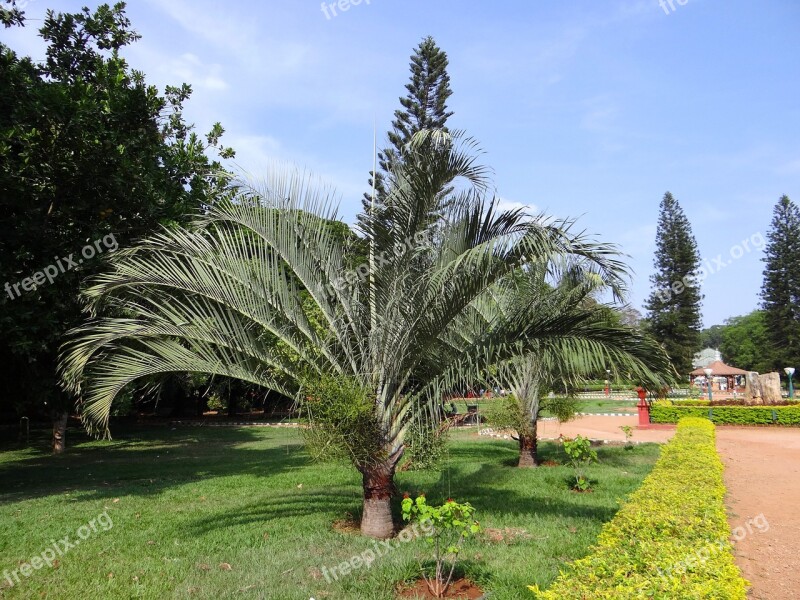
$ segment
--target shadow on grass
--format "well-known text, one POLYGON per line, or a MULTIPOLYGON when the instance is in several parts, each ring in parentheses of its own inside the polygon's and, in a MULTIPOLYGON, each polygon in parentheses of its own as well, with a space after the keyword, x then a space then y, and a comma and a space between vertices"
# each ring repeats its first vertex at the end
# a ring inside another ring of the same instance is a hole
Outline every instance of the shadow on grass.
POLYGON ((267 436, 251 428, 195 428, 177 429, 129 426, 115 431, 115 440, 98 441, 70 429, 68 439, 68 450, 64 455, 54 456, 47 451, 47 440, 33 439, 31 447, 22 451, 33 455, 0 463, 0 481, 4 482, 0 496, 0 504, 70 492, 86 492, 88 498, 105 498, 124 494, 137 495, 152 495, 190 481, 242 474, 270 477, 309 465, 309 460, 296 434, 287 430, 268 430, 275 435, 267 436), (253 441, 264 447, 241 447, 253 441))
MULTIPOLYGON (((45 452, 46 445, 17 459, 0 462, 0 479, 3 483, 0 504, 76 491, 87 499, 103 499, 122 495, 147 496, 194 481, 241 475, 269 479, 294 470, 302 470, 312 465, 296 432, 290 430, 243 428, 143 428, 131 427, 116 430, 114 441, 99 442, 71 431, 70 446, 66 454, 54 457, 45 452)), ((426 491, 434 503, 453 495, 495 515, 538 514, 589 519, 604 522, 610 520, 618 508, 612 497, 603 492, 597 502, 588 503, 575 497, 563 482, 565 467, 526 469, 517 469, 518 450, 513 443, 494 441, 460 441, 450 445, 449 456, 435 481, 431 482, 431 472, 406 472, 397 475, 398 492, 426 491)), ((341 517, 350 512, 358 520, 361 513, 361 491, 357 474, 353 471, 353 477, 335 481, 333 486, 288 490, 285 480, 280 482, 281 489, 271 491, 268 502, 245 504, 234 513, 196 521, 194 527, 201 532, 275 519, 299 517, 322 513, 341 517)), ((647 459, 637 458, 638 450, 624 453, 600 448, 601 463, 609 467, 632 467, 647 459)), ((562 451, 557 444, 542 443, 539 448, 541 461, 563 460, 562 451)), ((399 497, 392 506, 399 523, 399 497)))
MULTIPOLYGON (((418 482, 431 472, 406 472, 399 474, 397 481, 399 493, 392 506, 396 522, 400 522, 400 496, 407 491, 413 495, 424 491, 432 501, 437 503, 451 495, 458 499, 467 500, 478 508, 483 507, 496 516, 526 514, 552 515, 564 518, 575 518, 606 522, 617 513, 616 493, 608 494, 598 489, 599 500, 590 503, 573 492, 565 481, 565 468, 520 469, 507 466, 512 457, 516 463, 516 449, 504 443, 460 442, 450 448, 450 459, 434 483, 421 486, 418 482)), ((354 480, 354 484, 312 493, 287 493, 271 496, 268 504, 260 503, 243 506, 233 514, 198 520, 193 525, 199 533, 286 517, 301 517, 322 513, 343 516, 350 512, 358 522, 362 511, 360 487, 354 480)), ((542 447, 543 460, 553 460, 561 450, 555 444, 542 447)))
MULTIPOLYGON (((476 506, 490 506, 493 514, 510 515, 524 513, 536 513, 566 517, 587 518, 605 522, 613 518, 619 507, 616 499, 634 491, 618 484, 606 488, 607 477, 593 473, 591 482, 598 498, 589 505, 571 490, 567 481, 572 475, 572 469, 565 464, 566 456, 558 444, 547 442, 539 444, 539 457, 542 462, 557 461, 561 466, 524 469, 517 468, 518 452, 517 446, 506 441, 494 440, 490 442, 468 442, 451 448, 449 465, 441 474, 437 482, 425 490, 431 498, 439 499, 458 494, 476 506)), ((654 459, 645 455, 645 449, 622 453, 619 448, 602 448, 598 450, 601 463, 594 468, 631 469, 649 469, 654 459)))
POLYGON ((204 534, 212 531, 281 519, 288 519, 322 514, 337 515, 353 514, 360 518, 361 498, 353 494, 354 488, 332 487, 323 491, 313 492, 274 494, 270 495, 268 503, 252 504, 237 508, 236 513, 224 515, 215 514, 211 517, 196 520, 191 526, 194 534, 204 534))

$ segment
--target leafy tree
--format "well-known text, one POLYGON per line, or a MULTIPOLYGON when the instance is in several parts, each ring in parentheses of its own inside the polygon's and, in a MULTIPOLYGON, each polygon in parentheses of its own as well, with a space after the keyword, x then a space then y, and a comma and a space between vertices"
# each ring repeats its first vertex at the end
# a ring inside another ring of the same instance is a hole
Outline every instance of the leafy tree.
POLYGON ((634 328, 640 328, 643 324, 644 318, 640 311, 628 305, 612 311, 618 315, 619 323, 626 326, 634 328))
POLYGON ((754 311, 748 315, 731 318, 725 321, 725 325, 720 327, 721 341, 719 347, 726 363, 742 369, 764 373, 770 371, 773 360, 770 351, 770 337, 767 325, 766 313, 762 311, 754 311))
POLYGON ((129 385, 157 373, 198 371, 237 378, 300 398, 316 410, 324 409, 321 425, 362 475, 363 494, 362 533, 381 539, 394 534, 391 506, 396 469, 405 449, 406 432, 417 421, 438 419, 443 393, 486 373, 488 368, 534 348, 536 341, 560 336, 569 323, 535 312, 528 305, 506 316, 483 321, 477 304, 493 286, 518 268, 524 259, 547 262, 553 255, 578 256, 592 262, 606 280, 620 280, 623 268, 607 246, 573 233, 567 224, 529 220, 522 211, 499 211, 497 200, 484 197, 480 169, 463 169, 464 184, 442 204, 443 183, 453 179, 453 165, 471 165, 458 136, 431 147, 428 132, 414 137, 411 147, 425 152, 393 170, 386 219, 367 220, 365 229, 373 266, 365 278, 354 277, 344 288, 329 285, 346 269, 345 250, 320 223, 335 216, 333 198, 324 199, 300 174, 271 172, 263 190, 239 187, 188 230, 166 231, 112 258, 112 270, 96 278, 86 294, 93 318, 73 332, 61 358, 66 388, 79 395, 82 416, 89 430, 107 434, 109 412, 116 396, 129 385), (406 244, 430 234, 431 216, 443 207, 435 244, 406 244), (319 380, 333 397, 325 400, 344 409, 343 415, 329 412, 319 405, 319 380), (270 337, 277 336, 294 355, 278 352, 270 337), (309 292, 310 303, 304 303, 297 281, 309 292))
MULTIPOLYGON (((48 12, 39 34, 47 43, 45 62, 38 64, 0 43, 0 206, 0 272, 5 286, 0 314, 0 359, 4 401, 11 399, 18 414, 50 413, 55 419, 55 450, 63 449, 63 434, 70 405, 57 386, 55 369, 57 350, 63 333, 80 321, 79 280, 98 271, 100 261, 83 250, 95 244, 95 254, 106 254, 164 226, 186 223, 188 213, 198 213, 227 181, 219 164, 208 157, 209 149, 231 158, 233 151, 219 146, 223 128, 217 123, 206 137, 199 136, 183 118, 183 106, 192 92, 190 86, 168 87, 163 97, 121 58, 121 50, 139 38, 126 16, 124 2, 74 14, 48 12), (33 279, 49 267, 51 276, 47 281, 33 279), (73 257, 73 268, 64 258, 73 257)), ((15 22, 25 23, 20 14, 15 22)))
POLYGON ((721 347, 723 340, 723 336, 726 329, 726 325, 715 325, 701 331, 700 336, 700 348, 707 348, 718 349, 721 347))
POLYGON ((0 5, 0 22, 4 25, 5 29, 15 25, 22 25, 24 22, 24 11, 18 7, 15 0, 4 0, 2 5, 0 5))
POLYGON ((788 366, 800 367, 800 208, 784 194, 774 208, 770 231, 768 233, 764 260, 765 264, 764 277, 761 293, 767 328, 770 336, 772 355, 772 368, 781 369, 788 366))
POLYGON ((661 202, 654 264, 656 272, 650 278, 653 290, 645 305, 648 312, 648 326, 654 337, 662 344, 678 372, 684 375, 692 370, 692 360, 695 353, 700 349, 701 305, 702 296, 698 279, 701 260, 690 224, 677 200, 668 191, 661 202))
MULTIPOLYGON (((450 78, 447 72, 448 60, 446 53, 440 49, 433 38, 429 36, 422 40, 412 56, 410 66, 411 73, 410 82, 406 85, 407 95, 400 98, 402 108, 395 111, 391 131, 387 132, 391 146, 378 153, 379 172, 371 174, 370 185, 375 187, 375 210, 380 211, 387 198, 387 179, 400 161, 406 158, 408 146, 414 134, 424 130, 436 130, 447 131, 446 124, 448 119, 453 113, 448 111, 446 103, 452 93, 450 86, 450 78)), ((362 201, 364 214, 369 214, 372 209, 372 192, 367 192, 362 201)))

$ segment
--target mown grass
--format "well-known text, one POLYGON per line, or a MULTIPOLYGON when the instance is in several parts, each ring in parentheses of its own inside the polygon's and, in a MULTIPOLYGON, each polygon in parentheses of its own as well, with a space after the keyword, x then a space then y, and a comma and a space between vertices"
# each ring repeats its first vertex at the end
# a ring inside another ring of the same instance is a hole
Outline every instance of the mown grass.
POLYGON ((636 408, 637 400, 599 399, 597 400, 585 400, 578 403, 577 408, 577 412, 594 413, 627 413, 636 414, 637 410, 636 408))
MULTIPOLYGON (((0 454, 0 595, 4 598, 238 598, 391 600, 398 583, 415 578, 418 559, 428 548, 420 539, 401 545, 366 568, 329 583, 321 572, 375 546, 372 541, 333 528, 332 523, 360 510, 360 479, 349 465, 312 463, 304 451, 298 431, 254 428, 164 428, 118 430, 114 441, 93 441, 70 432, 68 454, 57 458, 47 454, 45 437, 35 438, 32 449, 6 448, 0 454), (44 567, 10 588, 1 570, 14 570, 66 534, 74 541, 77 529, 106 510, 113 520, 113 529, 96 532, 62 557, 55 568, 44 567)), ((465 573, 500 600, 526 597, 528 584, 550 585, 565 562, 584 556, 603 524, 613 518, 621 499, 638 487, 660 452, 655 445, 599 448, 600 464, 588 468, 596 491, 581 495, 568 490, 568 467, 551 467, 522 471, 513 467, 517 452, 512 442, 481 438, 467 431, 455 434, 441 471, 399 473, 399 491, 424 492, 434 503, 452 497, 473 503, 483 528, 515 531, 482 536, 464 549, 465 573)), ((542 445, 543 459, 562 461, 561 449, 551 443, 542 445)))

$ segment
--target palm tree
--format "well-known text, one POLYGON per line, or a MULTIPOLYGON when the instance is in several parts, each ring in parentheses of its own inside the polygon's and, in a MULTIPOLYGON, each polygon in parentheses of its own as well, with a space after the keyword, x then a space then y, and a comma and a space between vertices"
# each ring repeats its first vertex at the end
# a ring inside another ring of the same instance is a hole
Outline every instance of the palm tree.
POLYGON ((572 399, 542 397, 547 391, 555 387, 572 389, 581 378, 605 370, 607 365, 611 365, 658 390, 673 377, 673 370, 663 349, 650 337, 633 328, 622 325, 610 318, 611 306, 600 304, 595 298, 602 291, 608 292, 614 298, 619 298, 622 289, 606 289, 606 282, 590 261, 571 258, 567 264, 531 265, 513 275, 512 285, 505 285, 486 315, 492 321, 496 314, 523 310, 531 320, 542 318, 560 320, 565 324, 562 335, 536 339, 527 351, 497 366, 495 378, 512 392, 493 413, 493 421, 499 426, 515 430, 520 452, 518 467, 535 467, 538 463, 537 421, 543 409, 548 409, 562 420, 573 418, 575 403, 572 399))
POLYGON ((366 218, 363 233, 370 250, 368 263, 348 272, 346 247, 325 224, 337 218, 333 196, 301 174, 284 169, 273 170, 261 186, 240 184, 189 228, 162 232, 113 256, 109 272, 96 278, 84 293, 90 319, 71 333, 62 350, 61 371, 65 387, 78 397, 83 421, 89 432, 107 436, 109 412, 114 399, 123 389, 145 379, 176 372, 199 372, 235 378, 299 398, 314 410, 325 404, 313 382, 331 382, 334 405, 370 407, 353 418, 326 420, 326 425, 363 428, 354 445, 348 431, 339 431, 363 483, 362 533, 381 539, 394 534, 390 506, 396 467, 403 454, 406 431, 417 421, 437 418, 442 392, 483 373, 487 366, 517 355, 537 340, 563 334, 565 323, 543 319, 527 322, 512 313, 489 320, 480 318, 480 298, 525 261, 548 260, 554 256, 580 256, 593 263, 607 281, 618 281, 625 270, 612 247, 572 233, 570 222, 547 223, 518 211, 500 211, 496 200, 486 196, 486 170, 475 160, 474 143, 457 133, 421 132, 407 151, 417 153, 418 160, 404 161, 391 176, 387 200, 379 218, 366 218), (472 336, 464 336, 468 324, 481 322, 472 336))

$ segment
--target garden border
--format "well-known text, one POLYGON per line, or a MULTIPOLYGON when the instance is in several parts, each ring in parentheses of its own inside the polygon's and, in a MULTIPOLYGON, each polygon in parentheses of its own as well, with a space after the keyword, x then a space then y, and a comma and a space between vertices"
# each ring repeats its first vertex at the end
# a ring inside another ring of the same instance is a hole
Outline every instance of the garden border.
POLYGON ((539 600, 559 600, 565 598, 590 598, 612 600, 631 600, 647 597, 680 600, 707 598, 745 600, 747 585, 734 561, 724 499, 723 466, 715 446, 715 426, 705 418, 687 418, 680 421, 675 438, 662 448, 662 454, 651 473, 610 522, 605 525, 590 555, 573 563, 562 571, 550 589, 542 592, 536 585, 530 588, 539 600))

